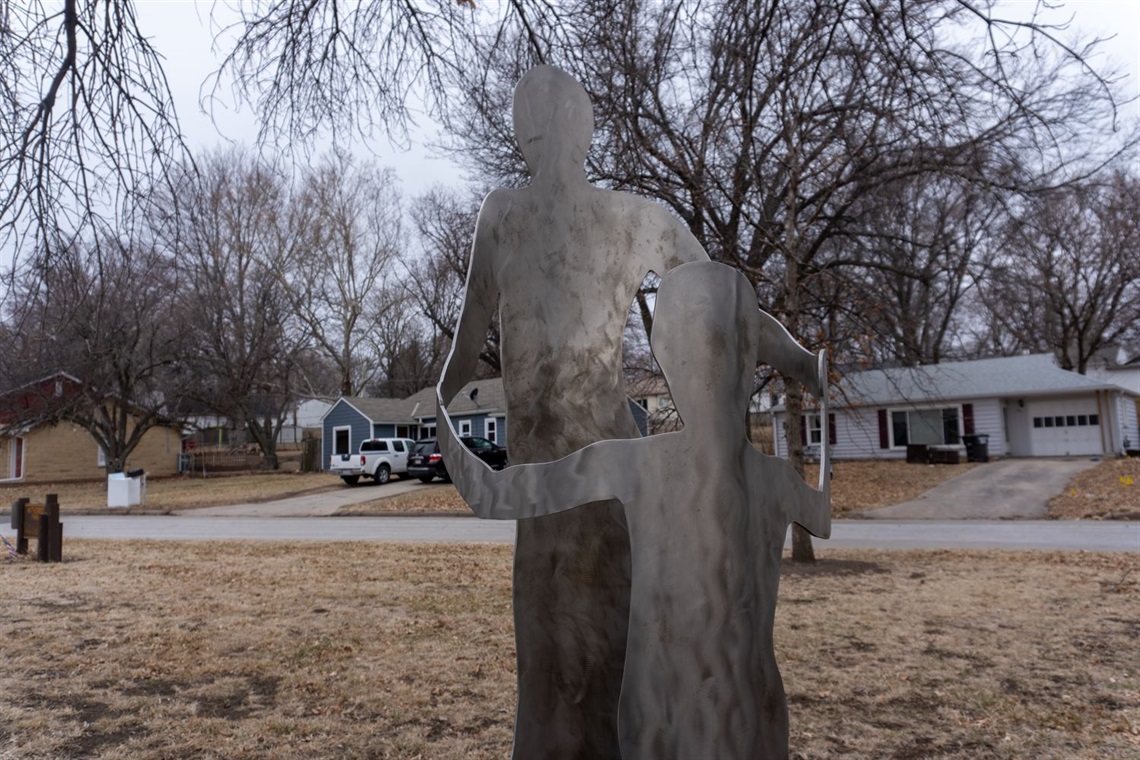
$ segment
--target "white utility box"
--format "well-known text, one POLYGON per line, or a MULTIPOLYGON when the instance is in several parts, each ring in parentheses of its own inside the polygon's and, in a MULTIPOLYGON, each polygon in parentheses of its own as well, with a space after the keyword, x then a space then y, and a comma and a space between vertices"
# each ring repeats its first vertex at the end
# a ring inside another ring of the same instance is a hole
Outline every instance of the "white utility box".
POLYGON ((108 508, 124 508, 141 505, 145 500, 145 474, 138 477, 131 477, 124 473, 113 473, 108 476, 107 490, 108 508))

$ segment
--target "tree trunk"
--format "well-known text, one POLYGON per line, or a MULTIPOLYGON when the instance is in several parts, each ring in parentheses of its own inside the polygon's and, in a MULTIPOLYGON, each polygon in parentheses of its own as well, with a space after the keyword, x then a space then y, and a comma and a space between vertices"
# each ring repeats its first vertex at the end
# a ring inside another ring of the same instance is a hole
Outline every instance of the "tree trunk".
MULTIPOLYGON (((802 384, 792 379, 786 379, 787 399, 785 407, 785 434, 789 463, 802 479, 804 473, 804 459, 802 423, 802 384)), ((797 524, 792 524, 792 561, 815 562, 814 549, 810 534, 797 524)))
MULTIPOLYGON (((785 378, 786 396, 785 434, 789 463, 802 479, 804 474, 804 460, 802 420, 802 405, 803 385, 793 378, 785 378)), ((785 305, 786 327, 793 336, 798 335, 800 310, 800 263, 794 254, 795 249, 795 225, 789 224, 789 250, 786 258, 785 305)), ((815 554, 810 534, 796 523, 792 525, 792 561, 815 562, 815 554)))

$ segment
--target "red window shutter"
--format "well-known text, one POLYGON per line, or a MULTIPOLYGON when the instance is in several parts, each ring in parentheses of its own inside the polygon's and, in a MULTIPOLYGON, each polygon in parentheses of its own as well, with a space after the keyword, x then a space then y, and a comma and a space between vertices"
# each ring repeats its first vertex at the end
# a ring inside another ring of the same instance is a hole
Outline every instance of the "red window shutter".
POLYGON ((888 418, 886 409, 880 409, 878 412, 879 436, 880 449, 886 449, 890 448, 890 441, 888 427, 888 418))
POLYGON ((801 445, 806 446, 807 444, 807 436, 806 427, 807 423, 806 416, 801 416, 801 424, 800 433, 801 445))
POLYGON ((963 404, 962 407, 963 427, 964 435, 975 435, 975 427, 973 409, 973 404, 963 404))
POLYGON ((835 445, 837 441, 836 424, 835 413, 828 413, 828 441, 829 445, 835 445))

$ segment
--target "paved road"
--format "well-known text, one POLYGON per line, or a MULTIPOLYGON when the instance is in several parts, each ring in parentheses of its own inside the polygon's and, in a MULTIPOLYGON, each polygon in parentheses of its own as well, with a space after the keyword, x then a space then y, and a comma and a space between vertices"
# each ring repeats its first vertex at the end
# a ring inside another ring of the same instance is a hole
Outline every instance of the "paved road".
POLYGON ((966 520, 984 520, 1017 518, 1040 519, 1047 517, 1047 501, 1061 492, 1075 474, 1098 464, 1100 460, 1087 457, 1061 458, 1005 459, 976 467, 935 487, 913 500, 890 506, 863 512, 860 516, 869 519, 903 520, 907 519, 966 520))
MULTIPOLYGON (((136 516, 69 516, 64 518, 65 538, 116 538, 182 540, 268 540, 480 542, 509 543, 515 538, 513 521, 488 521, 462 517, 361 517, 315 518, 136 516)), ((842 520, 833 522, 833 539, 817 542, 817 547, 847 548, 922 549, 952 548, 1039 549, 1140 552, 1140 522, 1104 521, 924 521, 842 520)))

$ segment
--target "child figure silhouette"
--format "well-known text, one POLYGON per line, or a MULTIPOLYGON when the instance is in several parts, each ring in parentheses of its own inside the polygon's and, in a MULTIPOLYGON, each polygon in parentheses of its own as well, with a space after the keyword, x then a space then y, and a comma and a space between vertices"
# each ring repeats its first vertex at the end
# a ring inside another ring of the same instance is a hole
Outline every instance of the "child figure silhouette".
MULTIPOLYGON (((694 261, 671 270, 660 285, 651 343, 684 426, 680 431, 646 438, 600 441, 552 463, 516 465, 494 473, 460 443, 441 403, 439 436, 449 470, 463 497, 479 517, 494 519, 534 518, 604 499, 621 500, 628 520, 632 566, 629 635, 618 710, 618 739, 624 760, 787 758, 788 729, 786 701, 773 650, 773 625, 781 558, 788 525, 794 521, 819 538, 831 535, 827 445, 822 448, 820 491, 810 488, 784 460, 756 452, 743 429, 757 356, 779 368, 811 366, 802 356, 790 357, 784 336, 778 342, 763 325, 753 289, 740 273, 722 264, 694 261)), ((826 416, 826 355, 822 351, 815 362, 817 377, 797 377, 819 396, 826 416)))

